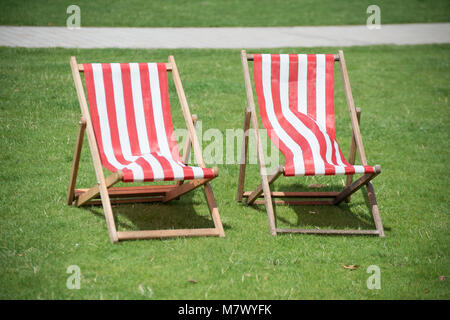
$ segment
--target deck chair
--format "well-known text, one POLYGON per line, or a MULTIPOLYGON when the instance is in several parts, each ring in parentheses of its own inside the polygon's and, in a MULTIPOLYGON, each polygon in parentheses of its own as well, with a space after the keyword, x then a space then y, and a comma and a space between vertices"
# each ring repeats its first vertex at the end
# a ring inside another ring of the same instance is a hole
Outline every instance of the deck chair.
POLYGON ((238 184, 237 201, 241 202, 246 197, 246 205, 257 204, 265 204, 271 234, 284 233, 376 235, 385 237, 373 186, 370 181, 381 172, 381 166, 368 166, 359 127, 360 109, 355 108, 343 52, 336 54, 299 54, 248 54, 243 50, 241 55, 248 105, 245 111, 243 147, 242 149, 238 184), (337 205, 344 201, 350 201, 350 195, 365 186, 366 187, 376 230, 286 229, 277 227, 272 204, 311 205, 337 205), (290 176, 347 175, 345 188, 339 192, 271 192, 270 186, 281 175, 290 176), (335 137, 334 106, 334 62, 339 60, 352 127, 352 136, 349 160, 345 159, 335 137), (285 158, 285 165, 278 167, 272 174, 267 174, 259 132, 248 62, 253 61, 255 89, 262 123, 269 137, 285 158), (248 147, 248 133, 251 121, 256 141, 257 157, 262 183, 253 191, 244 192, 245 175, 248 147), (356 149, 362 165, 355 165, 356 149), (363 174, 360 178, 353 182, 352 178, 353 174, 363 174), (291 198, 291 200, 272 200, 272 198, 291 198), (257 199, 264 196, 264 200, 257 199))
POLYGON ((168 63, 109 63, 77 64, 75 57, 71 57, 70 62, 82 115, 80 121, 68 191, 67 204, 79 206, 90 204, 102 204, 111 241, 116 243, 120 240, 175 237, 182 236, 225 236, 210 181, 219 175, 217 168, 206 168, 195 129, 196 116, 191 115, 174 58, 170 55, 168 63), (114 220, 111 203, 166 202, 177 198, 201 186, 204 187, 207 202, 215 228, 153 230, 139 231, 117 231, 114 220), (175 138, 170 110, 167 71, 171 71, 188 131, 183 156, 180 156, 175 138), (86 132, 98 184, 88 189, 75 189, 83 138, 86 132), (133 182, 177 181, 169 185, 111 187, 119 181, 133 182), (192 146, 198 166, 187 166, 191 146, 192 146), (85 84, 89 102, 89 108, 86 100, 80 73, 84 72, 85 84), (105 178, 102 166, 112 173, 105 178))

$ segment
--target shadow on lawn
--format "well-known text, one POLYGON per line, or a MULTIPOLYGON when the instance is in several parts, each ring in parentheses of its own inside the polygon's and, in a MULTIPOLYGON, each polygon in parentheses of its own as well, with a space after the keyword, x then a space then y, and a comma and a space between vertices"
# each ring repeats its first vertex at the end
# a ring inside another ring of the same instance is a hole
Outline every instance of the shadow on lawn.
MULTIPOLYGON (((193 191, 182 196, 180 200, 173 200, 166 204, 158 203, 144 203, 128 204, 112 205, 117 231, 134 230, 180 229, 201 228, 214 228, 214 224, 209 212, 206 197, 198 200, 193 199, 193 191)), ((86 207, 94 214, 104 219, 102 206, 91 207, 86 207)), ((224 224, 223 226, 225 230, 230 228, 224 224)), ((196 190, 195 192, 199 192, 203 193, 203 190, 196 190)))
MULTIPOLYGON (((343 202, 337 206, 331 205, 274 205, 274 212, 276 219, 279 224, 293 228, 309 228, 332 229, 375 229, 375 226, 370 208, 370 203, 368 198, 366 189, 362 188, 364 203, 360 200, 352 199, 350 203, 343 202), (294 211, 297 216, 295 223, 284 215, 277 214, 277 209, 282 206, 288 207, 294 211)), ((281 185, 275 190, 292 191, 338 191, 342 190, 342 186, 336 185, 328 186, 319 190, 312 190, 301 184, 291 184, 287 185, 281 185)), ((259 211, 266 213, 266 208, 262 205, 256 205, 255 208, 259 211)), ((389 231, 389 228, 384 229, 389 231)))

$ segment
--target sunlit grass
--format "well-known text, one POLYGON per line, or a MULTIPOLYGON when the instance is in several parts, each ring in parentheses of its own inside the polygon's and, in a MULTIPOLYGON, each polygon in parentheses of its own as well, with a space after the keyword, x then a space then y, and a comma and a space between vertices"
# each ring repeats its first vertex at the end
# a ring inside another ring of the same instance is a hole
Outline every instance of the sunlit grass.
MULTIPOLYGON (((441 281, 440 276, 449 276, 449 206, 448 193, 450 45, 386 46, 347 48, 345 52, 356 105, 362 108, 361 129, 369 163, 382 165, 383 171, 374 181, 387 238, 295 235, 270 236, 263 206, 245 207, 235 201, 238 165, 219 165, 220 176, 212 183, 225 228, 226 238, 204 238, 133 241, 110 244, 102 209, 97 207, 77 208, 66 206, 65 199, 80 112, 69 65, 69 55, 76 55, 80 62, 166 61, 168 54, 174 54, 192 112, 198 114, 204 129, 217 128, 222 132, 242 126, 246 100, 238 50, 132 50, 0 49, 0 298, 51 299, 95 298, 170 299, 247 299, 349 298, 364 299, 450 298, 448 279, 441 281), (82 273, 81 290, 68 290, 66 286, 68 265, 79 265, 82 273), (381 268, 382 290, 368 290, 366 268, 376 264, 381 268), (343 269, 346 264, 357 264, 361 267, 354 271, 343 269)), ((114 207, 119 230, 168 227, 208 227, 212 225, 201 190, 167 205, 123 205, 114 207)), ((351 204, 337 207, 277 207, 278 223, 286 227, 305 226, 327 228, 374 228, 363 194, 353 196, 351 204)), ((350 144, 350 124, 340 78, 336 75, 336 104, 338 139, 346 155, 350 144)), ((297 189, 311 183, 327 183, 330 189, 338 189, 342 184, 341 178, 310 178, 281 178, 275 185, 276 189, 297 189)), ((83 148, 78 186, 92 186, 95 181, 88 148, 83 148)), ((176 127, 183 127, 183 121, 173 86, 171 86, 172 113, 176 127)), ((246 189, 256 186, 259 180, 257 167, 253 164, 248 170, 246 189)), ((272 49, 271 52, 337 52, 337 48, 298 49, 272 49)))
POLYGON ((143 0, 111 1, 103 0, 91 1, 87 0, 67 1, 51 0, 27 1, 1 0, 0 25, 11 25, 65 26, 69 14, 65 12, 70 5, 75 4, 79 6, 81 11, 81 26, 138 27, 191 27, 282 26, 319 25, 365 25, 368 17, 367 8, 371 5, 379 5, 382 24, 395 23, 430 22, 448 22, 450 15, 450 2, 445 0, 411 0, 406 2, 402 0, 348 0, 344 1, 324 0, 319 1, 311 0, 285 0, 281 1, 265 0, 225 0, 169 0, 143 0))

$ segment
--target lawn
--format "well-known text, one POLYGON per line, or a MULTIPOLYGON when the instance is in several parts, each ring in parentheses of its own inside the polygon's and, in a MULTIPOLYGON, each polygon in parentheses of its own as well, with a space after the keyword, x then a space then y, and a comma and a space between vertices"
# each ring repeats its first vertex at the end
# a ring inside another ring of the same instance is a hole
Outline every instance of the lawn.
MULTIPOLYGON (((0 299, 331 299, 450 299, 449 275, 449 208, 448 187, 449 129, 450 45, 428 45, 424 46, 383 46, 346 48, 345 52, 356 105, 362 108, 361 128, 369 163, 382 165, 383 171, 374 181, 387 238, 360 236, 269 235, 264 206, 245 207, 235 201, 239 165, 219 165, 220 175, 212 184, 225 228, 226 238, 185 238, 162 240, 125 241, 114 245, 110 243, 102 210, 98 207, 75 208, 65 205, 65 199, 80 112, 69 66, 69 57, 75 54, 80 62, 166 61, 168 54, 175 55, 192 113, 198 114, 204 129, 216 128, 222 131, 242 127, 246 99, 238 50, 122 50, 32 49, 0 48, 0 292, 0 299), (82 274, 81 290, 66 289, 67 269, 71 264, 79 266, 82 274), (370 264, 381 268, 381 290, 369 290, 366 285, 370 264), (360 265, 357 270, 347 270, 344 265, 360 265)), ((166 205, 143 204, 115 206, 114 210, 119 230, 170 227, 212 227, 202 190, 166 205)), ((276 207, 278 222, 283 227, 307 226, 325 228, 374 228, 363 193, 358 192, 350 204, 337 207, 276 207)), ((340 77, 336 76, 337 135, 344 152, 348 154, 350 142, 350 124, 340 77)), ((342 186, 342 178, 298 178, 278 179, 274 189, 301 188, 313 183, 326 183, 332 191, 342 186)), ((88 148, 84 148, 80 167, 79 186, 92 186, 95 181, 88 148)), ((172 113, 176 127, 182 127, 181 111, 171 84, 172 113)), ((305 49, 271 49, 271 52, 337 52, 337 48, 305 49)), ((258 183, 257 167, 253 165, 248 169, 247 190, 258 183)))
POLYGON ((89 1, 90 0, 64 1, 51 0, 29 1, 1 0, 0 25, 65 26, 68 15, 65 11, 69 5, 76 4, 81 8, 81 27, 94 26, 125 27, 186 27, 281 26, 365 24, 368 17, 366 11, 369 5, 378 5, 381 10, 381 23, 442 22, 448 22, 450 15, 450 2, 446 0, 411 0, 407 2, 403 0, 349 0, 345 1, 323 0, 319 1, 311 0, 286 0, 282 1, 264 0, 253 0, 249 1, 233 0, 222 1, 212 0, 151 0, 109 1, 105 0, 89 1))

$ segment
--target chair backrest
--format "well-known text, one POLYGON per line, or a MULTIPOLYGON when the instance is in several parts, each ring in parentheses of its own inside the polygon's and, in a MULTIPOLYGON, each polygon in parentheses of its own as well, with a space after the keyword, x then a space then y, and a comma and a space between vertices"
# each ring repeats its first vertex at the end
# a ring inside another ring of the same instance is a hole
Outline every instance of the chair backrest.
POLYGON ((170 157, 177 161, 181 161, 181 159, 175 139, 170 109, 166 63, 95 63, 93 64, 83 64, 87 92, 93 127, 102 163, 108 169, 121 167, 116 164, 124 165, 144 154, 157 153, 170 157))
POLYGON ((338 167, 344 167, 348 164, 336 142, 334 114, 334 54, 328 54, 254 54, 254 76, 255 86, 262 122, 274 144, 278 147, 292 166, 286 168, 286 175, 303 174, 334 174, 338 167))

